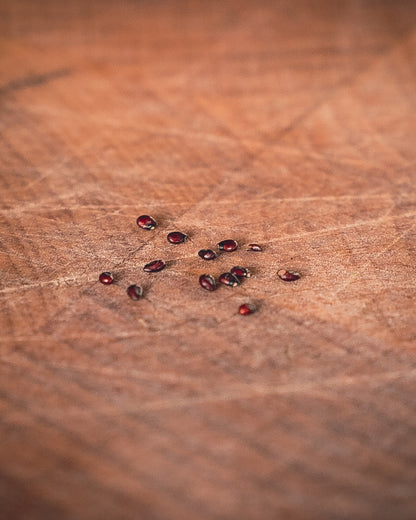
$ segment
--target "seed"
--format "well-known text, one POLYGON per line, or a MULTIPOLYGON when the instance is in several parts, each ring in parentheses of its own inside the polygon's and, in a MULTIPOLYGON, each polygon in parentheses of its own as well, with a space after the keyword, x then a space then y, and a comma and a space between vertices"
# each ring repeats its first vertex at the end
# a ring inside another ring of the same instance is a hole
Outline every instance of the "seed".
POLYGON ((233 287, 239 285, 240 283, 238 277, 233 274, 229 272, 227 272, 222 274, 219 278, 220 283, 221 283, 225 285, 233 287))
POLYGON ((215 259, 217 255, 216 255, 215 251, 214 251, 210 249, 203 249, 199 251, 198 254, 202 259, 207 260, 211 260, 215 259))
POLYGON ((147 272, 156 272, 160 271, 164 269, 166 265, 162 260, 156 260, 149 263, 144 266, 143 270, 147 272))
POLYGON ((242 304, 239 308, 239 314, 244 315, 248 315, 254 313, 256 310, 255 306, 253 304, 245 303, 247 304, 242 304))
POLYGON ((138 217, 136 221, 138 226, 146 230, 152 230, 156 228, 157 226, 156 220, 147 215, 142 215, 138 217))
POLYGON ((258 244, 252 243, 253 244, 248 244, 248 249, 246 250, 251 251, 260 252, 262 251, 262 247, 258 244))
POLYGON ((175 244, 177 244, 185 242, 188 238, 189 237, 185 234, 181 232, 175 231, 177 232, 172 232, 167 235, 167 239, 170 243, 175 244))
POLYGON ((113 283, 114 279, 112 273, 108 272, 102 272, 99 277, 99 281, 103 284, 108 285, 113 283))
POLYGON ((214 291, 216 288, 216 282, 213 276, 209 274, 204 274, 199 277, 199 282, 201 286, 205 289, 209 291, 214 291))
POLYGON ((221 251, 232 252, 236 250, 238 246, 238 244, 235 240, 229 239, 227 240, 225 240, 218 243, 218 247, 221 251))
POLYGON ((298 280, 301 276, 300 273, 293 271, 282 269, 278 271, 277 275, 284 281, 294 281, 298 280))
POLYGON ((127 295, 133 300, 139 300, 141 297, 143 293, 143 291, 141 287, 135 284, 131 285, 127 288, 127 295))
POLYGON ((239 278, 250 277, 251 275, 250 271, 243 267, 237 266, 236 266, 232 268, 230 272, 239 278))

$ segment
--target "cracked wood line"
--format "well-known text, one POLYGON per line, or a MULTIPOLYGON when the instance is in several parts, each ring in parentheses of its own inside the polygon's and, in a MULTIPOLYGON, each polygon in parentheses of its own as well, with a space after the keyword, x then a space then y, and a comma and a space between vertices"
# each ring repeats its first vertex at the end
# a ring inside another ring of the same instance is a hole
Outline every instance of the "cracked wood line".
POLYGON ((413 520, 416 515, 416 418, 414 400, 416 366, 415 251, 415 78, 416 6, 410 2, 267 2, 106 2, 104 8, 73 0, 61 4, 47 0, 35 9, 28 1, 0 0, 1 67, 0 92, 1 271, 0 311, 0 499, 4 516, 11 519, 198 519, 387 520, 413 520), (196 281, 205 270, 217 276, 234 265, 246 265, 254 275, 235 289, 223 288, 206 295, 196 281), (240 249, 206 264, 196 252, 229 237, 239 241, 240 249), (154 215, 161 225, 153 232, 139 231, 134 220, 142 213, 154 215), (277 268, 297 268, 304 276, 293 284, 278 282, 277 268), (142 265, 160 256, 169 266, 159 274, 144 276, 142 265), (144 300, 132 303, 124 293, 130 283, 144 284, 144 300), (177 230, 190 234, 186 245, 168 245, 165 234, 177 230), (103 270, 116 271, 118 283, 106 288, 96 281, 103 270), (237 314, 239 304, 255 300, 259 312, 243 318, 237 314), (243 245, 253 241, 263 244, 263 253, 247 253, 243 245))

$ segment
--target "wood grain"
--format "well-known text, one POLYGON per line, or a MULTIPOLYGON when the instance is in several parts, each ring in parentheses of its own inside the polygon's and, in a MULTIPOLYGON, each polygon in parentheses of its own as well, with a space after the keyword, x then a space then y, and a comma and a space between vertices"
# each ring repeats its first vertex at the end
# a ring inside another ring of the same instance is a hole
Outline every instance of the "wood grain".
POLYGON ((415 259, 416 3, 387 1, 171 2, 39 2, 0 0, 1 247, 0 517, 6 519, 158 519, 413 520, 416 516, 416 380, 415 259), (206 271, 217 275, 235 265, 246 265, 254 274, 241 287, 206 293, 197 285, 198 276, 206 271), (205 264, 195 253, 226 238, 238 239, 239 251, 205 264), (139 230, 134 221, 142 212, 156 216, 160 225, 153 233, 139 230), (132 303, 124 293, 130 282, 144 285, 145 299, 132 303), (141 266, 160 257, 169 263, 163 272, 146 276, 141 266), (275 277, 279 268, 300 270, 303 277, 291 285, 275 277), (166 242, 167 232, 181 229, 192 239, 178 247, 166 242), (101 270, 113 270, 118 281, 107 288, 96 281, 101 270), (258 304, 256 315, 239 317, 237 307, 247 300, 258 304), (250 241, 264 245, 263 254, 244 251, 250 241))

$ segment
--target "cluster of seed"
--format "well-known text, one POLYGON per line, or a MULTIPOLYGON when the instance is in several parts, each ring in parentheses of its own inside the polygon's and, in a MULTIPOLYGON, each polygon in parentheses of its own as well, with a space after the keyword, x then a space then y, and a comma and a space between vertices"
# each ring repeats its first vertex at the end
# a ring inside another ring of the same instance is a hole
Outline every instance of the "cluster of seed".
MULTIPOLYGON (((221 274, 217 280, 225 286, 234 287, 240 285, 244 278, 248 278, 252 275, 247 268, 239 266, 234 266, 227 272, 221 274)), ((210 274, 204 274, 199 277, 199 283, 202 288, 208 291, 214 291, 217 287, 216 279, 210 274)), ((157 226, 155 219, 148 215, 142 215, 137 218, 136 222, 139 227, 145 230, 154 230, 157 226)), ((217 244, 218 250, 227 253, 237 250, 238 246, 238 242, 232 239, 228 239, 222 241, 217 244)), ((180 244, 188 241, 188 236, 184 233, 179 231, 175 231, 167 234, 167 240, 172 244, 180 244)), ((290 282, 298 280, 301 276, 298 272, 282 269, 277 272, 278 277, 283 281, 290 282)), ((144 271, 150 273, 159 272, 167 266, 163 260, 155 260, 146 264, 143 268, 144 271)), ((138 285, 134 284, 127 287, 126 293, 133 300, 138 301, 143 295, 143 289, 138 285)), ((203 249, 198 252, 198 256, 202 259, 208 261, 213 260, 217 257, 217 253, 212 249, 203 249)), ((248 315, 256 312, 256 307, 250 303, 241 304, 238 310, 239 314, 244 315, 248 315)), ((103 285, 108 285, 114 283, 114 278, 111 272, 104 272, 99 275, 99 280, 103 285)), ((248 251, 261 252, 263 248, 258 244, 252 243, 247 245, 248 251)))

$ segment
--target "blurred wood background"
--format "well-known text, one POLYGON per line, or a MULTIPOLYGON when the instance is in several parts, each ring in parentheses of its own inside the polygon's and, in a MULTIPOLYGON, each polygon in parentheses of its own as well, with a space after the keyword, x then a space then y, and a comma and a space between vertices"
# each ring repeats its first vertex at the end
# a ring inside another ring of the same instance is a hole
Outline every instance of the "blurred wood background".
POLYGON ((413 520, 416 516, 416 322, 415 317, 416 3, 411 1, 141 2, 24 1, 0 0, 1 313, 0 334, 0 517, 6 519, 297 519, 413 520), (254 275, 239 288, 204 292, 196 282, 202 272, 221 273, 236 264, 249 267, 254 275), (226 238, 236 238, 241 244, 239 251, 205 264, 195 253, 226 238), (153 233, 139 230, 134 221, 142 212, 156 216, 160 225, 153 233), (279 268, 298 269, 304 277, 291 285, 275 277, 279 268), (168 244, 165 234, 174 230, 186 231, 192 239, 179 247, 168 244), (163 272, 146 276, 141 266, 160 257, 169 263, 163 272), (124 291, 131 282, 144 285, 145 299, 133 303, 124 291), (257 303, 258 313, 243 318, 236 308, 248 300, 257 303), (97 282, 100 271, 114 271, 117 283, 107 287, 97 282), (264 253, 246 253, 249 241, 264 245, 264 253))

